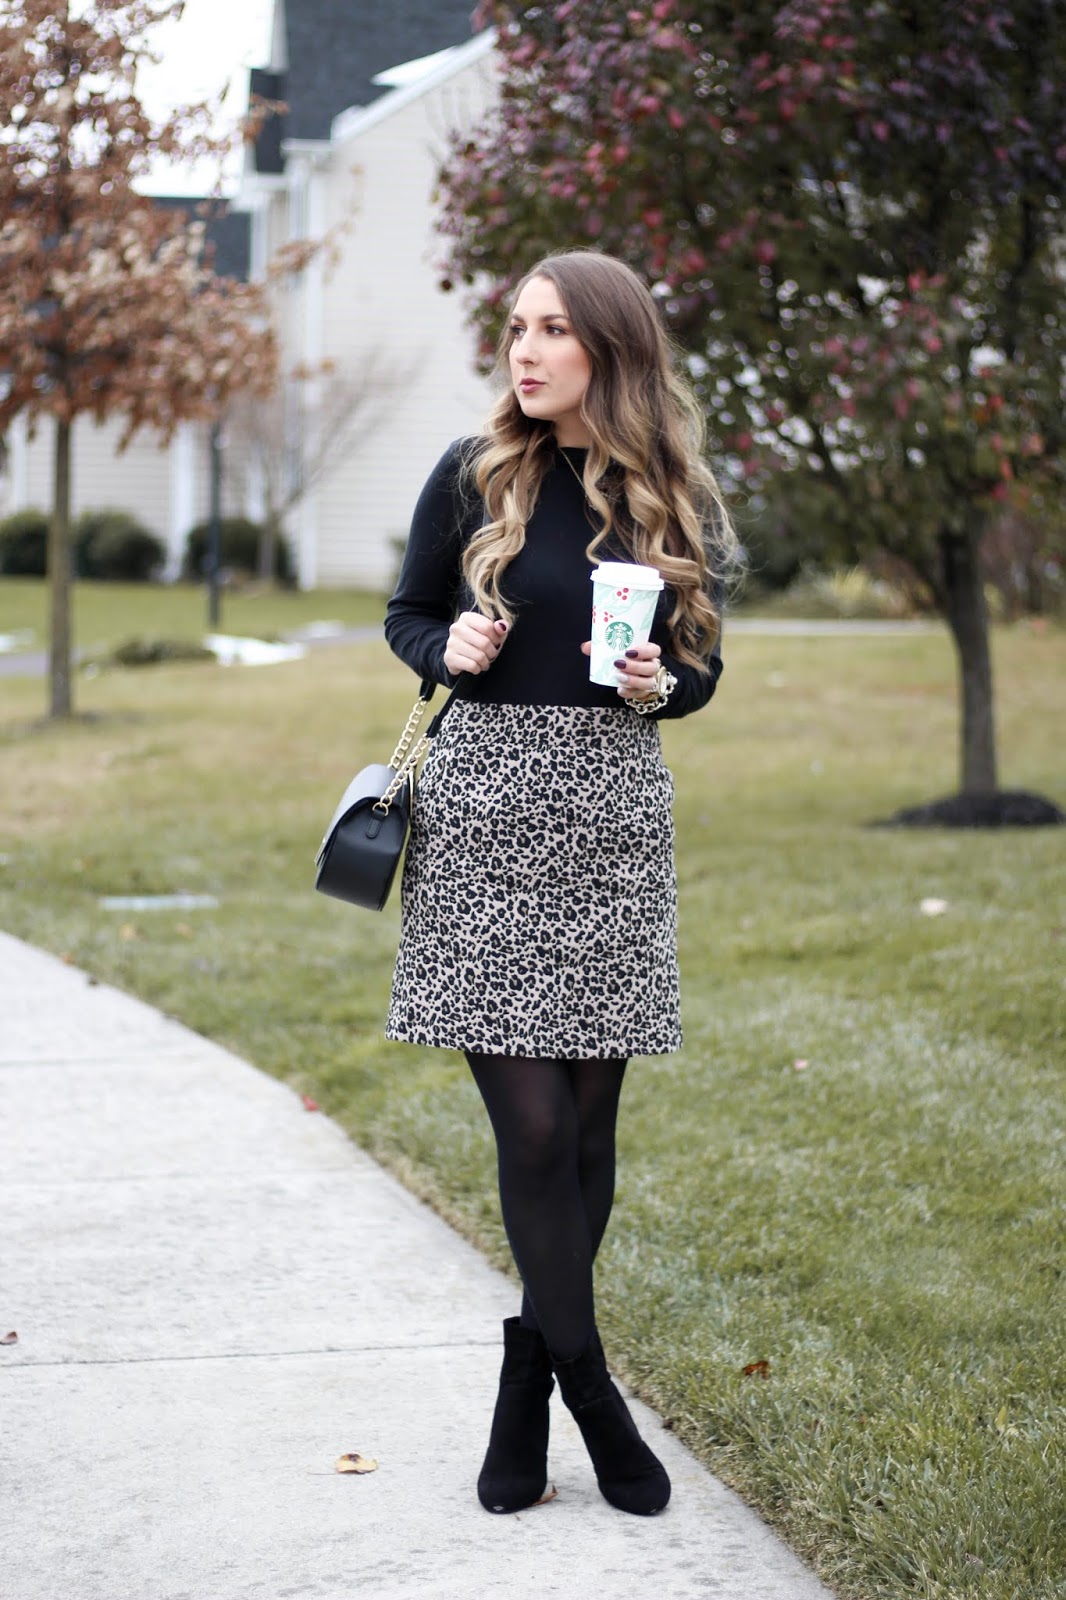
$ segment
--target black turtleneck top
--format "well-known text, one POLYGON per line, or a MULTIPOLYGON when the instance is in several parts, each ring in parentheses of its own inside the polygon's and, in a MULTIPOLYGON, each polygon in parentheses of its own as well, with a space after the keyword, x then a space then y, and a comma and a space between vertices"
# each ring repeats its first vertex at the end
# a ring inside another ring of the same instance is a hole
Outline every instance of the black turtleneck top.
MULTIPOLYGON (((589 660, 579 648, 591 633, 592 585, 586 547, 594 535, 581 482, 586 450, 568 448, 546 472, 534 512, 527 525, 525 546, 505 570, 503 589, 516 618, 496 661, 487 672, 466 677, 458 692, 461 698, 496 703, 606 707, 632 712, 615 689, 589 682, 589 660)), ((465 441, 457 441, 447 450, 429 478, 417 502, 397 588, 386 609, 385 634, 391 649, 420 677, 450 686, 455 680, 443 663, 451 622, 460 612, 476 608, 460 571, 464 546, 485 521, 481 499, 462 497, 458 478, 465 441)), ((666 621, 673 607, 674 595, 668 587, 661 593, 650 638, 662 647, 662 660, 678 681, 665 706, 650 715, 656 719, 680 717, 703 707, 713 695, 723 665, 717 647, 708 655, 706 674, 676 660, 669 651, 666 621)), ((623 547, 609 541, 602 559, 632 560, 623 547)))

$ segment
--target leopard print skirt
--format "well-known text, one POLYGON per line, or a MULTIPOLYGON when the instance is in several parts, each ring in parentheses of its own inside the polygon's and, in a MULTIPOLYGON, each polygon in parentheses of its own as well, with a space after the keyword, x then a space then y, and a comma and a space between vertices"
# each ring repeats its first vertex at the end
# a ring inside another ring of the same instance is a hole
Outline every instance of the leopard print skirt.
POLYGON ((672 1051, 680 1046, 671 776, 663 761, 658 727, 628 709, 484 704, 460 699, 452 705, 419 776, 402 883, 402 926, 386 1032, 389 1039, 484 1054, 565 1059, 623 1057, 672 1051))

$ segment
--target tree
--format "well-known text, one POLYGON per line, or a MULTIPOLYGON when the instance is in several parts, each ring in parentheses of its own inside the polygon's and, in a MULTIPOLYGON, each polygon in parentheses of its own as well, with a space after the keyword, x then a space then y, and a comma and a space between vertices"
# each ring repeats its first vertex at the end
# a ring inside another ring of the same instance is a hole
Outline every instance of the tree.
POLYGON ((517 273, 539 255, 568 244, 590 244, 620 255, 650 280, 688 357, 726 463, 753 494, 802 507, 841 559, 884 553, 916 571, 949 625, 958 658, 961 698, 960 781, 964 794, 986 797, 997 790, 989 623, 979 558, 988 524, 1007 497, 1064 508, 1066 318, 1062 296, 1066 254, 1066 9, 1056 0, 962 0, 950 5, 850 0, 662 0, 638 9, 615 0, 572 0, 548 5, 485 4, 482 18, 497 23, 503 87, 498 108, 471 136, 455 139, 441 181, 446 280, 475 286, 482 344, 517 273))
POLYGON ((254 464, 263 498, 262 534, 258 558, 259 580, 268 583, 274 578, 277 544, 287 517, 349 451, 357 437, 367 437, 384 416, 379 403, 402 386, 410 376, 369 352, 360 359, 358 373, 340 370, 331 359, 312 367, 300 365, 265 400, 248 392, 237 395, 227 410, 225 421, 226 440, 238 462, 254 464))
POLYGON ((264 289, 215 277, 204 242, 205 222, 158 207, 132 187, 155 158, 190 159, 221 147, 206 134, 207 107, 193 108, 153 127, 136 94, 137 66, 149 57, 148 36, 153 25, 181 14, 183 0, 8 0, 0 28, 0 270, 0 430, 22 412, 33 427, 46 416, 55 424, 54 495, 47 560, 51 586, 50 707, 53 717, 70 716, 70 513, 71 427, 78 415, 124 418, 123 447, 141 427, 152 427, 167 442, 181 419, 214 418, 235 391, 269 392, 275 382, 276 351, 264 289))

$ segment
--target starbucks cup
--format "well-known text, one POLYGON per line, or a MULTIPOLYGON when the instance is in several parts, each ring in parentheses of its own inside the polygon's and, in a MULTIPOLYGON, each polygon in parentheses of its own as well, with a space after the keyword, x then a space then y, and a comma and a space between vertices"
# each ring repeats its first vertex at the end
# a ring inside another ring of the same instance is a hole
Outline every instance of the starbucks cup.
POLYGON ((590 667, 590 681, 606 686, 618 687, 618 670, 613 663, 634 645, 649 640, 659 595, 665 583, 655 568, 641 565, 609 562, 601 564, 592 571, 593 597, 590 667))

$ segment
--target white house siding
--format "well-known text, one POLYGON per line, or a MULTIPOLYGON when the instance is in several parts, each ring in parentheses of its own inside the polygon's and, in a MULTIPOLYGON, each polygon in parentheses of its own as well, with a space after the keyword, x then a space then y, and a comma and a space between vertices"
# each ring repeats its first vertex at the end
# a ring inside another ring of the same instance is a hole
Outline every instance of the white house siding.
MULTIPOLYGON (((142 432, 121 456, 116 453, 123 426, 117 419, 98 424, 88 418, 78 418, 72 432, 72 509, 75 516, 84 510, 115 507, 132 513, 157 537, 166 541, 170 527, 171 495, 171 452, 160 448, 157 437, 142 432)), ((25 445, 26 459, 20 485, 23 504, 48 510, 52 503, 54 423, 48 418, 40 420, 35 437, 25 445)))
POLYGON ((399 108, 389 109, 390 95, 364 113, 351 116, 351 136, 337 128, 325 186, 328 224, 351 213, 353 166, 358 168, 356 213, 339 264, 322 286, 322 352, 348 374, 378 363, 403 380, 397 389, 374 403, 370 432, 360 428, 348 452, 319 484, 313 507, 314 528, 303 528, 304 538, 314 537, 316 581, 325 586, 385 586, 396 568, 395 538, 405 538, 415 500, 427 473, 451 440, 478 429, 492 400, 489 383, 475 372, 473 343, 459 295, 442 293, 433 263, 441 248, 433 230, 432 192, 448 129, 477 118, 495 91, 489 61, 481 57, 414 98, 396 91, 399 108))
MULTIPOLYGON (((89 418, 78 418, 72 431, 72 512, 75 517, 86 509, 117 508, 134 514, 164 545, 167 552, 166 576, 177 577, 189 528, 209 514, 209 457, 207 428, 200 424, 182 424, 169 448, 161 447, 157 435, 143 429, 121 455, 117 450, 123 424, 116 418, 99 425, 89 418)), ((48 418, 41 420, 34 438, 27 441, 21 429, 12 434, 11 510, 33 507, 48 511, 52 504, 54 425, 48 418)), ((243 508, 244 463, 234 460, 223 481, 222 512, 237 511, 243 508)))

